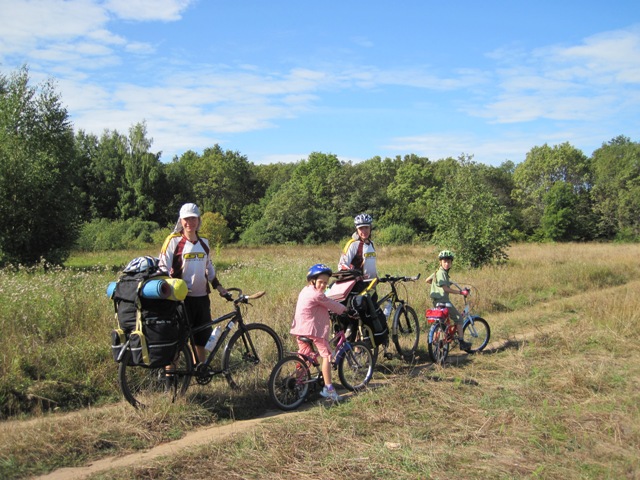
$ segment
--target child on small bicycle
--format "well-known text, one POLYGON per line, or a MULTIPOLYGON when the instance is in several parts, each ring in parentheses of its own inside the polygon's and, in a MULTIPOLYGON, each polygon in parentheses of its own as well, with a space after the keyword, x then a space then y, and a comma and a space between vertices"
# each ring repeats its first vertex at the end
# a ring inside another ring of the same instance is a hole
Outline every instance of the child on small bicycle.
POLYGON ((465 289, 459 290, 451 288, 452 283, 449 277, 449 271, 452 266, 454 257, 454 252, 447 250, 442 250, 438 256, 440 266, 437 271, 426 279, 426 283, 431 285, 430 296, 434 306, 439 303, 446 303, 449 311, 449 316, 454 322, 456 326, 459 345, 462 350, 471 349, 471 344, 463 340, 463 320, 456 308, 450 301, 449 294, 459 294, 464 296, 468 295, 469 291, 465 289))
MULTIPOLYGON (((290 331, 296 337, 303 336, 312 340, 317 349, 322 360, 322 372, 325 385, 320 393, 324 398, 339 402, 340 398, 333 386, 331 376, 331 349, 329 343, 329 337, 331 329, 330 311, 340 315, 346 311, 347 307, 338 302, 327 297, 325 291, 330 278, 333 272, 329 267, 323 264, 316 264, 309 268, 306 279, 308 284, 303 288, 298 297, 295 314, 290 331)), ((299 354, 310 356, 314 353, 312 347, 308 344, 297 338, 299 354)))

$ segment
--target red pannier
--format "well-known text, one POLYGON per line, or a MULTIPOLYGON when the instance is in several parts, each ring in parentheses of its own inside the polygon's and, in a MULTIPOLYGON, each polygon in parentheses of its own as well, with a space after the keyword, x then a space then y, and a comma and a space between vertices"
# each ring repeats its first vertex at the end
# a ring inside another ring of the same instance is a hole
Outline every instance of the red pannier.
POLYGON ((436 308, 432 309, 427 309, 425 315, 429 324, 434 323, 437 321, 445 320, 449 316, 449 312, 448 308, 436 308))

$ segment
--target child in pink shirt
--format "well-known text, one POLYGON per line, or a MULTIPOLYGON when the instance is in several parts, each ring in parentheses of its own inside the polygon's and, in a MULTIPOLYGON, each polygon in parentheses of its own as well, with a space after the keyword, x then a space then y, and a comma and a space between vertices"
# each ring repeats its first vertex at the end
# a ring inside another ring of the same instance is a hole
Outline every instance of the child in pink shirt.
MULTIPOLYGON (((329 267, 323 264, 316 264, 309 269, 307 276, 308 283, 299 294, 294 319, 290 331, 291 335, 307 337, 312 340, 322 358, 322 372, 325 384, 321 394, 325 398, 335 401, 341 400, 332 384, 331 375, 331 349, 328 342, 331 328, 329 310, 340 315, 348 309, 344 305, 327 297, 324 293, 333 271, 329 267)), ((314 354, 311 346, 297 339, 300 354, 307 355, 314 354)))

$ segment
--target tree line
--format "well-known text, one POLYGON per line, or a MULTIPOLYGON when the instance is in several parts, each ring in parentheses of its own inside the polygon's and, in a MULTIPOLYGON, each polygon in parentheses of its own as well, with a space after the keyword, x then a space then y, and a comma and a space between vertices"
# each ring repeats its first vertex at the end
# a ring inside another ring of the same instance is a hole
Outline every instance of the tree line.
POLYGON ((288 243, 307 244, 341 241, 353 231, 353 215, 365 211, 374 215, 374 239, 384 244, 430 242, 460 251, 468 264, 479 265, 504 258, 506 248, 511 241, 577 241, 610 240, 637 241, 640 237, 640 144, 623 135, 605 142, 589 157, 570 144, 534 146, 519 164, 507 160, 498 167, 475 162, 471 156, 433 160, 413 154, 391 158, 374 157, 358 163, 340 161, 335 154, 315 152, 295 163, 254 164, 238 151, 224 150, 216 144, 199 154, 191 150, 165 163, 154 150, 144 122, 133 125, 126 134, 110 129, 99 134, 75 131, 53 81, 30 86, 28 68, 24 67, 10 75, 0 76, 0 265, 39 262, 42 258, 55 263, 63 262, 73 248, 95 249, 114 248, 114 237, 156 241, 175 223, 181 204, 195 201, 204 213, 204 227, 216 244, 234 243, 252 245, 288 243))

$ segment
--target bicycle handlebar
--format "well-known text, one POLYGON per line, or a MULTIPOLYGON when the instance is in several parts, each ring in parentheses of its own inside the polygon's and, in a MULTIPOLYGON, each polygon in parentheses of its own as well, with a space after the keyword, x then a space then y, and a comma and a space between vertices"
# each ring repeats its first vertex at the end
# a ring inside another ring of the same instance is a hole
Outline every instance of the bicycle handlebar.
POLYGON ((388 274, 387 274, 383 277, 379 277, 379 282, 384 283, 388 282, 392 283, 401 282, 409 282, 416 281, 420 278, 421 274, 419 273, 418 272, 417 276, 412 277, 402 276, 392 276, 388 274))
POLYGON ((227 290, 228 294, 224 296, 228 301, 232 301, 236 306, 240 303, 248 304, 250 300, 260 298, 266 294, 266 291, 260 291, 250 295, 243 294, 241 289, 237 288, 228 288, 227 290), (234 299, 231 292, 237 292, 237 298, 234 299))

